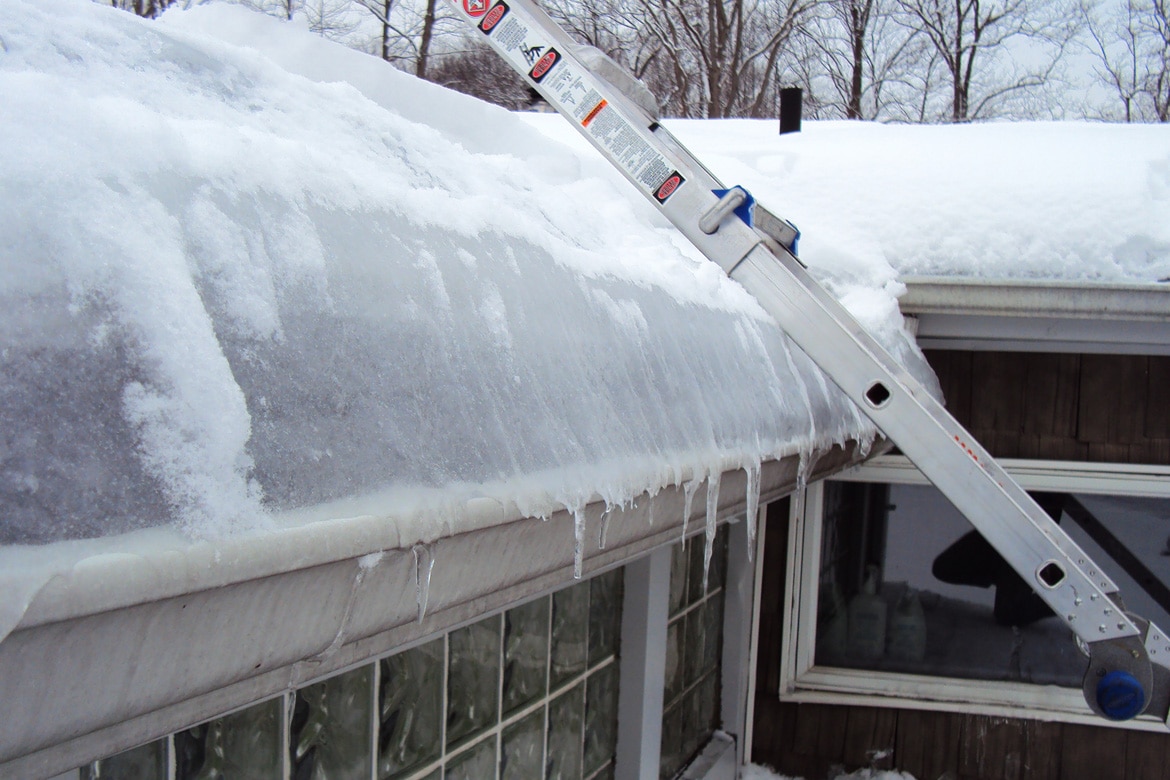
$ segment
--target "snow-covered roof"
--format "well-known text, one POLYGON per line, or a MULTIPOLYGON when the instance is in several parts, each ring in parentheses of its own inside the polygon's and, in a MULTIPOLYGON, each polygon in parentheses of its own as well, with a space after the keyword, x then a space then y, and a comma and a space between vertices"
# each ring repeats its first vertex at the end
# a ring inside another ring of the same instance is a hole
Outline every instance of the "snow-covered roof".
MULTIPOLYGON (((868 439, 874 431, 786 340, 749 295, 698 256, 599 163, 567 152, 511 114, 426 83, 290 25, 232 6, 203 6, 153 23, 81 0, 2 0, 4 46, 0 59, 0 210, 3 466, 0 475, 0 542, 12 544, 97 536, 171 522, 201 538, 280 524, 283 511, 326 505, 341 517, 386 508, 438 518, 417 535, 449 534, 456 522, 443 510, 483 495, 537 515, 599 498, 615 504, 684 479, 852 438, 868 439), (209 33, 250 41, 253 50, 226 43, 209 33)), ((905 345, 889 320, 886 338, 905 345)))
MULTIPOLYGON (((785 339, 747 294, 700 258, 554 115, 519 117, 423 82, 289 24, 225 4, 171 12, 155 24, 76 0, 3 0, 6 25, 0 64, 6 109, 0 121, 0 249, 4 262, 0 410, 5 435, 0 481, 0 544, 87 537, 176 521, 191 535, 210 536, 272 524, 280 511, 345 501, 341 514, 389 500, 409 514, 488 495, 536 514, 600 497, 615 504, 682 478, 873 432, 785 339)), ((669 121, 670 128, 725 180, 742 185, 803 229, 802 257, 868 326, 910 361, 895 306, 901 275, 1152 282, 1170 276, 1170 135, 1165 127, 1038 123, 937 127, 808 122, 801 134, 777 136, 773 121, 669 121)))
POLYGON ((743 183, 762 201, 803 229, 802 258, 831 276, 854 274, 862 278, 877 278, 877 269, 890 266, 901 279, 916 277, 1021 281, 1044 280, 1112 284, 1156 283, 1170 278, 1170 126, 1075 122, 1035 122, 913 126, 850 122, 806 123, 801 133, 777 136, 775 122, 732 120, 705 122, 690 120, 670 124, 671 129, 725 180, 743 183))

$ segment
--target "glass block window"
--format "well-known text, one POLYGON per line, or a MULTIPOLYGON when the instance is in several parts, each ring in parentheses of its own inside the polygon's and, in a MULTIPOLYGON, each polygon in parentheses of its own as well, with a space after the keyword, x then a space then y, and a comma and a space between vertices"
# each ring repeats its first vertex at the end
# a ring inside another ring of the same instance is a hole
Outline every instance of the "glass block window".
POLYGON ((293 695, 289 742, 292 776, 298 780, 364 780, 369 777, 372 737, 371 720, 373 708, 372 685, 374 668, 370 665, 299 690, 293 695))
POLYGON ((82 780, 99 780, 99 778, 122 778, 126 780, 168 780, 168 740, 160 740, 96 762, 81 769, 80 774, 82 780))
POLYGON ((282 732, 281 700, 273 699, 250 708, 197 726, 175 735, 174 740, 176 771, 176 780, 226 780, 245 777, 257 780, 284 780, 284 763, 281 753, 282 732))
POLYGON ((722 631, 727 552, 726 529, 724 525, 717 534, 704 590, 704 536, 700 534, 674 546, 672 554, 666 658, 666 666, 660 774, 663 779, 675 776, 708 741, 719 724, 722 631))
POLYGON ((198 725, 154 743, 94 762, 79 771, 84 780, 113 777, 141 780, 405 780, 604 780, 612 777, 617 734, 618 658, 624 573, 619 568, 456 629, 424 643, 235 713, 198 725))

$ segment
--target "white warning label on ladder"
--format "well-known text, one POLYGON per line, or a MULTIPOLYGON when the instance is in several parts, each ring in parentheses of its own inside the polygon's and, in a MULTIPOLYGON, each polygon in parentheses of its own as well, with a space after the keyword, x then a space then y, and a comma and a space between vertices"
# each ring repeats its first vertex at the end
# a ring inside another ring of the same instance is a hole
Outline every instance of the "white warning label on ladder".
POLYGON ((686 180, 650 140, 650 130, 637 127, 604 98, 592 74, 567 57, 544 37, 539 24, 506 0, 497 0, 486 12, 480 10, 482 0, 464 0, 463 11, 478 21, 477 27, 513 67, 541 87, 542 94, 561 112, 583 127, 596 144, 642 189, 663 204, 686 180))

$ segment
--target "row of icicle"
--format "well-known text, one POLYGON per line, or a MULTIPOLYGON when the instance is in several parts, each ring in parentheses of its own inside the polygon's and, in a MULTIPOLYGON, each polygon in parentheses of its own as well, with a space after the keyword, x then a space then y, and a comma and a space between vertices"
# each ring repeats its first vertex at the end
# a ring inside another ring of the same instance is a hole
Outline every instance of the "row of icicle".
MULTIPOLYGON (((686 539, 694 496, 703 482, 707 483, 704 544, 703 593, 707 590, 716 533, 720 486, 722 472, 713 469, 705 477, 690 480, 683 484, 684 506, 681 539, 686 539)), ((413 546, 415 589, 417 608, 417 619, 421 623, 425 617, 435 559, 430 546, 423 544, 413 546)), ((754 559, 761 485, 761 464, 757 462, 744 467, 746 478, 747 555, 750 562, 754 559)), ((815 449, 808 452, 801 452, 797 471, 795 496, 797 517, 803 514, 805 487, 823 452, 815 449)), ((584 507, 567 507, 574 519, 574 540, 573 575, 576 580, 582 578, 586 524, 584 507)), ((600 549, 604 549, 610 519, 613 513, 612 508, 603 512, 598 543, 600 549)), ((652 509, 648 514, 649 523, 653 524, 654 517, 652 509)))

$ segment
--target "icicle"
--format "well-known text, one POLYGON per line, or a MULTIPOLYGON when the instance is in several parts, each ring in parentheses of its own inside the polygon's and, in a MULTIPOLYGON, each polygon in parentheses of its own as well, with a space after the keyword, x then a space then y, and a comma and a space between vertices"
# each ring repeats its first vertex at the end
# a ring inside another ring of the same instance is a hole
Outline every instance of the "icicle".
POLYGON ((647 508, 647 512, 648 522, 649 526, 653 526, 655 521, 655 507, 656 503, 654 500, 650 500, 647 508))
POLYGON ((703 584, 702 592, 706 594, 707 590, 710 566, 713 555, 717 526, 717 517, 721 474, 714 470, 708 479, 707 498, 706 505, 704 559, 703 584))
POLYGON ((702 481, 698 479, 693 479, 684 484, 684 506, 682 530, 682 537, 684 541, 687 534, 689 520, 692 508, 693 500, 695 494, 702 481))
POLYGON ((583 509, 572 509, 574 521, 574 569, 573 573, 574 579, 581 579, 583 571, 584 541, 586 524, 583 509))
POLYGON ((796 478, 795 501, 795 516, 798 522, 804 517, 805 510, 806 490, 808 481, 823 453, 819 448, 807 452, 801 451, 796 478))
POLYGON ((613 513, 611 508, 607 508, 603 513, 601 519, 601 527, 599 535, 599 549, 605 549, 608 530, 611 517, 613 513))
POLYGON ((417 612, 417 619, 420 624, 425 617, 429 596, 429 589, 435 560, 430 548, 422 544, 416 544, 412 549, 415 565, 415 581, 417 612))
POLYGON ((344 642, 348 625, 358 592, 368 571, 372 570, 382 558, 383 553, 375 553, 358 559, 358 570, 351 587, 335 636, 329 646, 315 656, 311 660, 320 661, 330 658, 340 649, 344 642))
POLYGON ((862 433, 858 438, 858 454, 863 459, 867 458, 869 455, 873 445, 876 440, 876 436, 868 436, 862 433))
POLYGON ((757 462, 745 467, 746 477, 746 515, 748 548, 747 552, 749 562, 753 561, 756 543, 761 474, 761 464, 757 462))

